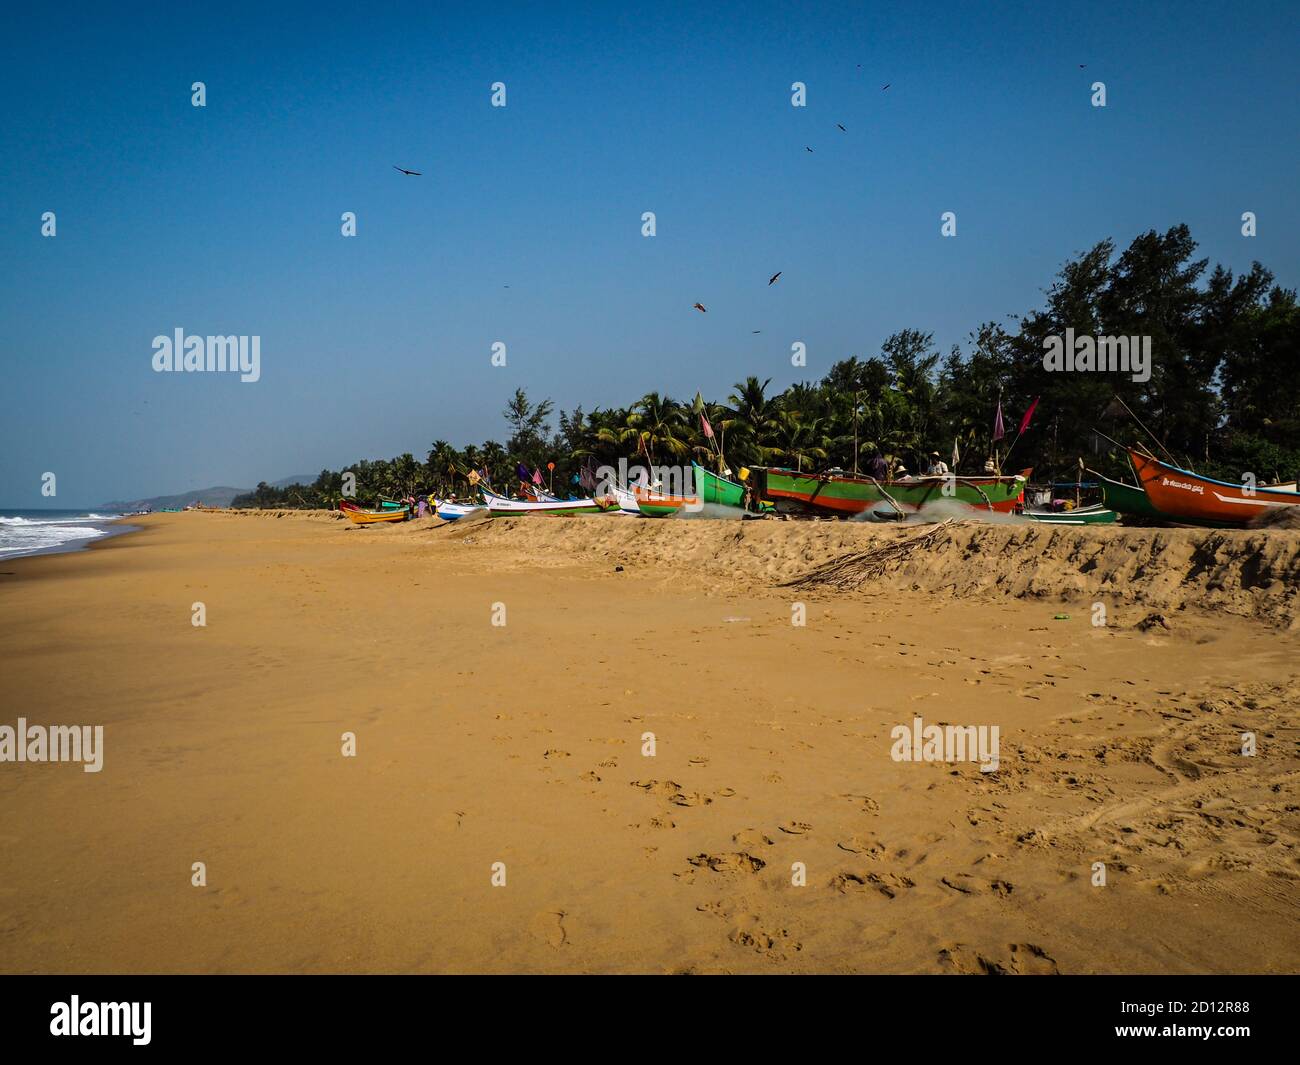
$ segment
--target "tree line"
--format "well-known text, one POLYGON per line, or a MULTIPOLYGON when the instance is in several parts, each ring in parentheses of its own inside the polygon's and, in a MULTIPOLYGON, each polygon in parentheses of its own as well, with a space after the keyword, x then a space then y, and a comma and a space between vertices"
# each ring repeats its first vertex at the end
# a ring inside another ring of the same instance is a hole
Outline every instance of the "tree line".
POLYGON ((388 460, 361 460, 340 471, 323 470, 313 484, 273 488, 263 483, 232 506, 334 506, 347 471, 355 475, 358 499, 470 491, 469 471, 485 472, 498 491, 517 485, 519 465, 537 471, 562 495, 578 487, 583 466, 616 465, 620 457, 662 466, 696 461, 717 470, 719 446, 730 470, 754 464, 813 470, 863 467, 876 451, 916 472, 936 450, 950 466, 955 444, 961 473, 977 473, 991 456, 1006 470, 1034 467, 1034 481, 1074 480, 1080 460, 1104 473, 1122 477, 1128 465, 1112 439, 1166 449, 1181 464, 1233 482, 1248 470, 1261 480, 1292 480, 1300 470, 1300 311, 1294 290, 1284 289, 1258 261, 1242 275, 1199 258, 1187 225, 1141 234, 1120 254, 1109 239, 1064 264, 1046 291, 1044 305, 1007 323, 986 322, 945 354, 934 347, 933 334, 909 327, 891 335, 876 354, 839 360, 820 381, 797 383, 778 393, 755 375, 737 383, 724 399, 679 398, 653 391, 625 407, 555 410, 551 399, 533 400, 520 388, 504 408, 508 439, 460 447, 435 439, 422 462, 409 452, 388 460), (1044 367, 1044 342, 1072 327, 1076 335, 1151 337, 1152 363, 1149 381, 1114 372, 1052 372, 1044 367), (994 441, 994 418, 1000 404, 1007 436, 994 441), (1030 425, 1016 441, 1020 421, 1037 399, 1030 425))

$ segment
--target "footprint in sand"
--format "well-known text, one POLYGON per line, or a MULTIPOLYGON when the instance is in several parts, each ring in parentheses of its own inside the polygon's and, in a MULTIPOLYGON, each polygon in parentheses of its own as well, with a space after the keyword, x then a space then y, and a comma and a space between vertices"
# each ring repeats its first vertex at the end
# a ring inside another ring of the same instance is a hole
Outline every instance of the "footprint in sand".
POLYGON ((884 844, 877 840, 857 835, 855 835, 846 840, 838 841, 837 847, 850 853, 861 854, 874 860, 885 858, 889 853, 884 844))
POLYGON ((807 823, 798 821, 788 821, 777 827, 781 832, 792 835, 800 835, 805 834, 811 831, 813 826, 807 823))
POLYGON ((1022 943, 1008 945, 1009 955, 1002 960, 988 957, 963 944, 952 944, 939 950, 937 961, 941 970, 971 975, 1059 975, 1059 968, 1056 962, 1041 948, 1033 944, 1022 943))
POLYGON ((848 893, 864 889, 873 889, 892 900, 903 891, 913 888, 916 884, 909 878, 900 874, 888 873, 877 873, 857 874, 849 872, 840 872, 832 880, 830 885, 842 893, 848 893))
POLYGON ((570 752, 554 749, 548 749, 543 756, 546 759, 557 759, 570 757, 570 752))
POLYGON ((564 923, 567 914, 563 911, 547 911, 535 915, 530 925, 532 933, 549 944, 553 948, 560 948, 568 944, 568 933, 564 923))
POLYGON ((730 875, 756 873, 766 867, 766 862, 746 852, 736 852, 720 855, 698 854, 687 859, 690 864, 698 868, 707 868, 714 872, 730 875))
POLYGON ((774 845, 774 840, 756 829, 747 829, 733 835, 732 840, 741 847, 750 848, 774 845))
POLYGON ((640 788, 649 794, 661 798, 674 805, 684 807, 691 807, 710 804, 712 799, 696 793, 685 793, 678 782, 651 780, 649 781, 633 781, 630 785, 640 788))
POLYGON ((860 805, 861 809, 867 812, 875 813, 879 811, 879 803, 869 796, 854 794, 845 794, 840 797, 856 803, 860 805))
POLYGON ((588 771, 580 776, 580 780, 589 783, 600 783, 602 778, 593 771, 588 771))
POLYGON ((784 928, 774 929, 766 929, 760 926, 760 918, 754 914, 746 914, 738 918, 737 924, 728 935, 728 939, 735 944, 755 951, 761 954, 771 954, 775 960, 784 959, 786 950, 797 951, 802 950, 802 944, 792 940, 790 931, 784 928))
POLYGON ((1013 885, 1006 881, 998 879, 982 881, 969 874, 962 874, 940 877, 940 884, 954 891, 968 895, 991 894, 1001 897, 1008 897, 1014 890, 1013 885))

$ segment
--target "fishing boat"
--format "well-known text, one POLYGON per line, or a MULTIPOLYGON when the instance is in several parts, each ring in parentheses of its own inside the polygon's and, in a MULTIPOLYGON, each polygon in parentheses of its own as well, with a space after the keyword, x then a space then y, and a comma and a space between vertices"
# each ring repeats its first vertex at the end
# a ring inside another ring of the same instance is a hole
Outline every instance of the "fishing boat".
POLYGON ((912 511, 940 501, 955 501, 974 509, 1010 514, 1023 504, 1024 487, 1031 472, 1028 468, 1013 476, 925 477, 902 481, 877 481, 871 478, 834 471, 819 474, 805 473, 784 468, 751 468, 750 479, 758 500, 772 503, 777 511, 787 513, 821 513, 842 516, 852 516, 895 506, 912 511))
POLYGON ((632 491, 612 482, 608 486, 608 498, 613 500, 618 513, 628 516, 641 516, 642 512, 635 496, 632 491))
POLYGON ((683 511, 698 512, 701 508, 699 496, 689 497, 663 494, 649 489, 634 485, 631 490, 642 514, 648 517, 669 517, 677 515, 683 511))
POLYGON ((493 517, 504 516, 545 515, 557 516, 583 514, 600 514, 615 504, 599 500, 591 499, 578 499, 546 501, 535 501, 512 499, 497 494, 486 488, 481 488, 485 504, 493 517))
POLYGON ((1300 504, 1300 493, 1292 489, 1261 485, 1251 486, 1216 480, 1166 463, 1130 448, 1128 452, 1139 482, 1155 508, 1172 521, 1198 523, 1212 522, 1228 527, 1244 527, 1254 517, 1280 507, 1300 504))
POLYGON ((1089 506, 1056 511, 1036 510, 1024 510, 1023 516, 1035 522, 1047 524, 1072 525, 1113 524, 1116 520, 1116 512, 1101 503, 1089 506))
POLYGON ((485 511, 483 504, 463 504, 439 500, 435 500, 435 514, 444 521, 454 521, 471 514, 485 511))
MULTIPOLYGON (((1232 527, 1232 522, 1178 518, 1162 513, 1152 502, 1143 487, 1111 479, 1089 469, 1088 473, 1100 482, 1105 505, 1123 517, 1130 517, 1145 521, 1213 528, 1232 527)), ((1283 491, 1296 491, 1296 482, 1268 484, 1267 488, 1283 491)))
POLYGON ((339 510, 352 522, 358 524, 391 523, 405 521, 409 515, 405 509, 395 510, 366 510, 351 502, 344 500, 339 501, 339 510))
POLYGON ((692 463, 692 468, 696 491, 702 502, 738 508, 743 507, 744 487, 717 474, 712 473, 697 463, 692 463))

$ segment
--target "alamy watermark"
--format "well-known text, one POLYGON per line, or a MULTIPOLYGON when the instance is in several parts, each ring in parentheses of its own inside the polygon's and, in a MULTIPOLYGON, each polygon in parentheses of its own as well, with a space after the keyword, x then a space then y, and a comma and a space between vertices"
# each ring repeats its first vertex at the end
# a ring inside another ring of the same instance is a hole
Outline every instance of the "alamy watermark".
POLYGON ((154 338, 152 344, 154 351, 152 366, 155 372, 239 372, 241 382, 250 383, 260 380, 260 335, 220 336, 186 335, 182 328, 177 327, 172 336, 160 335, 154 338))
POLYGON ((894 761, 907 762, 918 761, 979 762, 981 772, 995 772, 999 765, 999 726, 969 725, 925 725, 921 717, 915 716, 911 725, 897 725, 891 731, 891 738, 895 741, 891 749, 891 757, 894 761))
POLYGON ((627 459, 620 457, 617 467, 603 465, 597 468, 595 497, 599 499, 612 493, 611 489, 616 487, 625 491, 641 491, 655 495, 684 500, 683 510, 694 514, 703 509, 703 503, 697 495, 693 467, 676 465, 649 466, 637 464, 630 466, 627 459))
POLYGON ((1134 382, 1147 382, 1151 375, 1151 354, 1152 344, 1150 336, 1100 336, 1084 335, 1076 337, 1073 327, 1066 329, 1064 337, 1053 335, 1044 338, 1043 368, 1050 372, 1082 372, 1086 371, 1131 373, 1134 382))
POLYGON ((29 725, 24 717, 19 717, 16 726, 0 725, 0 762, 82 762, 84 772, 97 774, 103 767, 103 726, 52 726, 29 725))

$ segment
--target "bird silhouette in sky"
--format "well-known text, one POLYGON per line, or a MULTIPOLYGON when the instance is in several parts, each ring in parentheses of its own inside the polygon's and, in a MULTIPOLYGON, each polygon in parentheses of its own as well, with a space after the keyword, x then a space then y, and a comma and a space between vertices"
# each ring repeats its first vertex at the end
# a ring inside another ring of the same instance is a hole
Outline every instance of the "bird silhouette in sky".
POLYGON ((422 176, 422 173, 401 168, 394 165, 394 169, 398 170, 401 173, 408 176, 422 176))
POLYGON ((760 334, 763 331, 759 330, 755 330, 751 332, 754 335, 760 334))
POLYGON ((769 287, 777 281, 782 274, 782 271, 779 271, 771 277, 768 282, 769 287))
POLYGON ((883 86, 882 87, 881 91, 883 91, 887 90, 891 87, 892 83, 888 83, 883 86))
POLYGON ((697 302, 693 305, 694 308, 703 313, 707 313, 706 309, 701 303, 697 302))
POLYGON ((810 147, 806 146, 805 150, 810 153, 813 153, 813 149, 810 147))
POLYGON ((841 124, 837 122, 837 128, 841 130, 843 132, 847 132, 846 128, 841 124))

